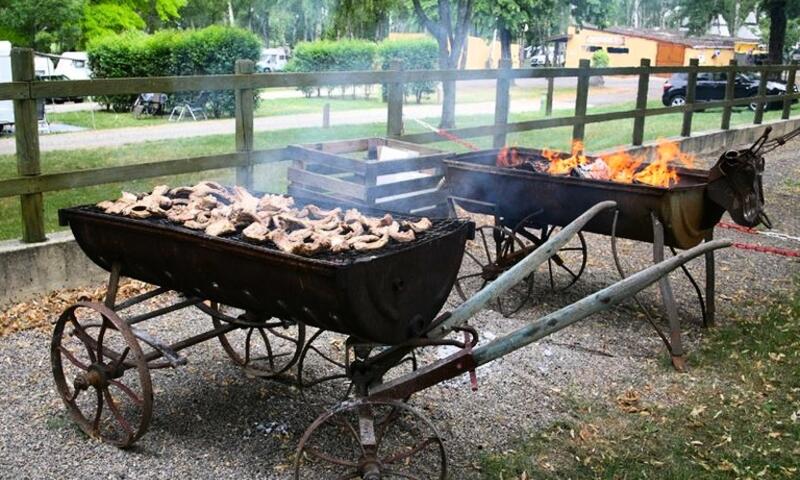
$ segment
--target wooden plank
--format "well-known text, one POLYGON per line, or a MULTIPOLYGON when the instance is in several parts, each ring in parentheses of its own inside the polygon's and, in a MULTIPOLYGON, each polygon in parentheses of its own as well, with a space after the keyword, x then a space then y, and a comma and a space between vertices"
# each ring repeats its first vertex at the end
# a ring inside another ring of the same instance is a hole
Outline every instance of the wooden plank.
POLYGON ((440 168, 443 160, 453 155, 450 153, 442 153, 440 154, 404 159, 373 161, 367 162, 368 172, 373 171, 375 175, 385 175, 404 172, 425 170, 429 169, 440 168))
MULTIPOLYGON (((495 125, 504 125, 508 123, 510 100, 510 79, 501 77, 496 80, 496 89, 495 112, 494 121, 495 125)), ((506 145, 506 133, 496 133, 493 138, 493 148, 500 148, 506 145)), ((507 73, 512 68, 511 59, 501 59, 499 68, 507 73)))
POLYGON ((637 115, 634 119, 632 138, 632 145, 638 146, 643 144, 645 122, 645 117, 644 112, 647 108, 647 104, 649 88, 649 73, 648 68, 650 65, 650 58, 642 58, 640 62, 641 67, 639 77, 637 92, 636 105, 637 115))
MULTIPOLYGON (((766 94, 766 87, 768 79, 767 76, 767 69, 761 70, 759 83, 757 91, 757 95, 760 97, 764 97, 766 94)), ((756 109, 754 115, 754 124, 761 124, 763 121, 763 116, 766 104, 762 101, 758 100, 756 104, 756 109)))
POLYGON ((294 182, 306 187, 315 187, 330 192, 361 200, 367 200, 367 188, 363 185, 358 184, 345 181, 328 176, 317 174, 292 167, 288 167, 287 178, 290 182, 294 182))
MULTIPOLYGON (((254 99, 255 91, 251 89, 237 89, 235 92, 235 142, 237 151, 246 153, 249 161, 249 152, 253 150, 254 134, 254 99)), ((248 189, 252 189, 253 185, 253 166, 248 160, 248 165, 237 167, 236 172, 236 184, 243 186, 248 189)), ((235 62, 235 73, 238 75, 249 75, 255 73, 255 65, 253 61, 240 59, 235 62)))
MULTIPOLYGON (((576 95, 575 114, 575 118, 581 118, 586 115, 587 109, 589 82, 589 73, 590 61, 587 59, 581 59, 579 63, 581 72, 578 74, 576 95)), ((585 126, 583 123, 575 123, 573 126, 573 133, 572 137, 573 141, 584 142, 585 126)))
POLYGON ((375 198, 387 197, 395 195, 408 194, 422 190, 427 190, 435 188, 439 184, 444 175, 439 174, 407 180, 369 187, 371 196, 375 198))
MULTIPOLYGON (((136 164, 88 169, 66 172, 44 174, 37 176, 26 176, 0 180, 0 197, 4 197, 54 191, 142 179, 220 169, 234 167, 247 164, 247 157, 245 153, 233 153, 136 164)), ((261 151, 259 156, 265 160, 274 156, 270 151, 261 151)), ((258 163, 268 163, 264 161, 258 163)))
POLYGON ((554 78, 550 76, 547 80, 547 87, 545 101, 545 116, 549 118, 552 114, 553 105, 554 89, 554 78))
MULTIPOLYGON (((796 87, 796 74, 798 66, 796 61, 792 61, 792 66, 788 69, 787 88, 786 93, 792 93, 793 89, 792 87, 796 87)), ((792 103, 790 99, 784 99, 782 113, 781 118, 787 121, 790 117, 791 107, 792 103)))
POLYGON ((426 192, 400 199, 376 203, 375 207, 391 211, 408 212, 426 207, 437 206, 446 202, 446 196, 443 191, 439 190, 434 192, 426 192))
POLYGON ((356 139, 337 141, 320 142, 311 144, 303 144, 299 146, 312 151, 316 151, 341 154, 346 153, 352 153, 361 151, 365 151, 368 147, 368 142, 372 139, 364 138, 356 139))
POLYGON ((343 171, 349 171, 357 174, 364 175, 367 173, 366 161, 357 160, 326 152, 317 150, 313 150, 300 145, 291 145, 286 148, 286 155, 287 159, 301 161, 309 163, 324 164, 332 168, 336 168, 343 171))
MULTIPOLYGON (((732 101, 735 97, 735 84, 737 72, 736 65, 737 67, 737 60, 731 59, 729 63, 729 69, 727 72, 725 95, 724 99, 727 101, 732 101)), ((730 127, 730 122, 732 111, 732 106, 729 105, 724 106, 721 121, 721 130, 728 130, 730 127)))
MULTIPOLYGON (((404 84, 399 82, 391 82, 387 84, 387 137, 400 137, 403 133, 403 113, 404 91, 404 84)), ((398 73, 402 71, 402 63, 398 60, 392 60, 390 69, 398 73)))
MULTIPOLYGON (((686 103, 690 105, 694 105, 696 100, 697 71, 690 71, 688 75, 686 99, 686 103)), ((688 110, 684 112, 681 132, 681 136, 687 137, 691 135, 691 131, 693 114, 693 110, 688 110)), ((699 65, 699 59, 693 57, 690 61, 690 66, 695 67, 699 65)))
POLYGON ((413 151, 418 152, 422 155, 436 155, 444 153, 448 153, 440 149, 431 148, 416 144, 395 139, 386 139, 385 145, 391 147, 404 149, 413 151))
POLYGON ((353 199, 338 196, 334 194, 329 194, 310 188, 304 188, 303 186, 295 184, 291 184, 288 186, 287 193, 292 196, 300 198, 304 201, 327 203, 343 207, 347 206, 352 207, 367 207, 367 205, 360 201, 353 199))
MULTIPOLYGON (((35 177, 41 173, 37 106, 36 99, 13 100, 13 106, 15 122, 15 137, 18 174, 25 177, 35 177)), ((44 225, 43 197, 41 193, 20 195, 22 222, 22 241, 26 243, 41 242, 46 240, 44 225)), ((35 77, 34 54, 32 49, 13 48, 11 54, 12 80, 19 82, 31 82, 35 77)))
POLYGON ((25 99, 29 98, 29 84, 26 82, 9 82, 5 83, 0 83, 0 100, 8 100, 25 99))

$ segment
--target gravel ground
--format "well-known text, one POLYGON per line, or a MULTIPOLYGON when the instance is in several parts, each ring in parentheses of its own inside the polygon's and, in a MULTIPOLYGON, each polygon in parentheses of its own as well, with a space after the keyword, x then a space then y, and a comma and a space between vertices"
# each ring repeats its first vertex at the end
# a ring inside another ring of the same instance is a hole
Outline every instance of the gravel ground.
MULTIPOLYGON (((49 332, 25 331, 0 339, 0 390, 6 408, 0 410, 0 478, 24 479, 101 476, 108 478, 291 478, 289 467, 298 440, 307 427, 342 392, 334 387, 320 386, 301 394, 286 385, 249 377, 231 363, 216 340, 187 349, 188 366, 152 372, 155 396, 153 421, 147 434, 130 449, 121 450, 87 438, 70 422, 55 391, 49 364, 49 332)), ((668 367, 665 349, 633 303, 624 304, 478 369, 479 391, 471 392, 467 377, 449 380, 415 396, 410 403, 429 416, 444 437, 450 456, 452 478, 480 478, 478 467, 480 452, 501 452, 548 423, 569 415, 575 399, 590 403, 611 403, 630 387, 640 390, 652 401, 670 402, 670 388, 679 376, 668 367)), ((800 263, 795 259, 734 249, 718 252, 718 322, 723 325, 732 315, 758 306, 759 300, 785 288, 793 275, 800 273, 800 263)), ((534 302, 510 319, 491 309, 481 312, 472 322, 481 332, 483 341, 502 335, 535 318, 608 285, 616 279, 606 238, 587 234, 590 250, 588 270, 576 285, 564 293, 548 294, 539 283, 534 292, 534 302)), ((769 210, 776 231, 800 236, 800 163, 795 154, 799 141, 769 155, 766 185, 769 210)), ((692 288, 678 273, 672 277, 679 304, 686 347, 690 351, 703 341, 700 316, 692 288)), ((187 310, 169 315, 152 326, 154 334, 179 339, 210 325, 210 320, 187 310)), ((620 248, 629 271, 645 267, 651 254, 648 245, 622 241, 620 248)), ((717 228, 717 237, 794 249, 799 244, 717 228)), ((650 287, 640 298, 653 312, 660 312, 657 291, 650 287)), ((327 369, 320 359, 314 358, 310 369, 317 374, 327 369)), ((690 269, 702 279, 703 263, 696 260, 690 269)), ((425 354, 427 359, 448 354, 444 348, 425 354)), ((335 348, 340 343, 328 340, 325 348, 335 348)))

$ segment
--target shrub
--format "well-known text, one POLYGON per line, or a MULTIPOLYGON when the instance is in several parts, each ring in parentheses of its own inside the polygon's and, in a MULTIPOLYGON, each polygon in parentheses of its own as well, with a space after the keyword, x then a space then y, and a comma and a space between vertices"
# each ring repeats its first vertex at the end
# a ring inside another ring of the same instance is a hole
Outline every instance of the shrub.
MULTIPOLYGON (((384 41, 379 45, 378 50, 382 69, 389 69, 393 60, 399 60, 405 70, 428 70, 437 68, 439 51, 437 42, 431 38, 421 38, 417 39, 408 39, 388 40, 384 41)), ((405 95, 413 95, 417 103, 421 102, 423 96, 435 91, 437 82, 427 81, 409 83, 405 85, 405 95)), ((385 86, 384 88, 384 99, 385 97, 385 86)))
POLYGON ((591 60, 591 63, 593 67, 599 68, 603 68, 608 67, 610 63, 610 59, 608 53, 604 50, 598 50, 593 53, 591 60))
MULTIPOLYGON (((126 33, 104 37, 90 44, 88 48, 89 61, 95 78, 136 77, 221 74, 233 73, 235 61, 239 59, 259 60, 260 44, 256 36, 246 30, 217 26, 212 26, 201 30, 174 31, 168 30, 151 35, 140 33, 126 33)), ((234 95, 232 91, 210 91, 209 96, 209 106, 213 116, 232 114, 234 110, 234 95)), ((127 110, 135 99, 137 95, 115 95, 98 99, 119 111, 127 110)), ((169 105, 197 95, 196 91, 170 95, 169 105)))
MULTIPOLYGON (((337 41, 325 40, 298 43, 293 50, 293 56, 285 70, 291 72, 317 72, 363 70, 373 70, 375 62, 377 49, 375 43, 363 40, 341 40, 337 41)), ((314 88, 308 87, 299 87, 309 97, 314 93, 314 88)), ((329 96, 335 88, 334 86, 327 87, 329 96)), ((316 88, 317 95, 321 96, 321 88, 316 88)), ((343 95, 346 87, 342 85, 341 90, 343 95)), ((353 93, 355 97, 355 84, 353 93)), ((366 90, 368 96, 370 91, 366 90)))

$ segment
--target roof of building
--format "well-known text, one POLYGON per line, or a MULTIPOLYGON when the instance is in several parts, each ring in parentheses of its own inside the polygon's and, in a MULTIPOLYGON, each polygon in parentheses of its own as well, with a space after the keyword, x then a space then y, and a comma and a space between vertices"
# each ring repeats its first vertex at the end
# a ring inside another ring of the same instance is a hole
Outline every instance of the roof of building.
POLYGON ((715 35, 690 36, 687 31, 660 29, 637 29, 630 27, 609 27, 604 29, 600 29, 596 27, 585 25, 583 28, 633 37, 643 38, 657 41, 673 43, 687 46, 693 48, 733 48, 736 43, 753 43, 753 39, 747 39, 715 35))

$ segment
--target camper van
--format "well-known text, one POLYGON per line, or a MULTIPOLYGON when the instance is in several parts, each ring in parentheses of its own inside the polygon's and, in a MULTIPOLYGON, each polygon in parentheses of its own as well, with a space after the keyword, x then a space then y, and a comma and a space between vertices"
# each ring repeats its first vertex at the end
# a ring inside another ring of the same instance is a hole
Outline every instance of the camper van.
POLYGON ((280 71, 284 69, 288 61, 287 48, 263 48, 261 52, 260 58, 256 65, 258 72, 267 72, 280 71))
MULTIPOLYGON (((0 83, 12 82, 11 61, 11 43, 7 41, 0 41, 0 83)), ((0 131, 1 131, 14 123, 13 104, 11 100, 0 100, 0 131)))
POLYGON ((88 56, 86 52, 68 51, 61 54, 55 69, 54 75, 63 76, 70 80, 84 80, 90 78, 91 71, 89 67, 88 56))

